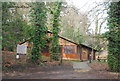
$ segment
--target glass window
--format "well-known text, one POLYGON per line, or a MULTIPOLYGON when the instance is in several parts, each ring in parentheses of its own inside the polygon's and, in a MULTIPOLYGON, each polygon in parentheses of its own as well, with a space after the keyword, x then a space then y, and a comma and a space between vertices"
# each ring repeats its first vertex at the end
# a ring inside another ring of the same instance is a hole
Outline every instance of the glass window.
POLYGON ((75 53, 75 46, 73 45, 64 45, 64 53, 75 53))
POLYGON ((49 52, 49 46, 45 46, 42 50, 42 52, 49 52))

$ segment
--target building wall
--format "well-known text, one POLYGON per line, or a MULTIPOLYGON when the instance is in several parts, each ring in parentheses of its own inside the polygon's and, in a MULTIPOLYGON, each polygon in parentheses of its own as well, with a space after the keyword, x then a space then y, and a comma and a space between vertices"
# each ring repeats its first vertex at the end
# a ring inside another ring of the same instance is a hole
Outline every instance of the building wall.
POLYGON ((45 56, 50 56, 50 52, 43 52, 41 53, 45 56))
MULTIPOLYGON (((84 46, 83 46, 79 49, 81 49, 80 55, 81 53, 80 57, 80 61, 81 60, 85 61, 83 60, 89 60, 90 59, 90 55, 92 51, 92 49, 84 46)), ((93 60, 96 60, 96 51, 94 49, 93 54, 93 60)))
POLYGON ((89 59, 88 56, 89 55, 88 51, 90 51, 85 47, 80 48, 82 49, 81 58, 81 60, 88 60, 89 59))
POLYGON ((77 51, 77 45, 68 41, 61 38, 59 38, 59 43, 62 47, 62 53, 63 59, 74 59, 79 60, 80 58, 80 56, 78 52, 77 51), (64 45, 74 45, 74 53, 65 53, 64 47, 66 46, 64 45))
MULTIPOLYGON (((80 59, 80 56, 77 51, 77 45, 66 40, 60 37, 59 38, 59 45, 61 45, 61 52, 63 59, 80 59), (66 51, 64 49, 65 45, 74 45, 74 53, 67 53, 63 52, 66 51)), ((42 51, 43 55, 48 56, 50 56, 50 50, 49 48, 49 52, 43 52, 42 51)), ((48 36, 52 36, 52 33, 48 33, 48 36)))
MULTIPOLYGON (((81 60, 89 60, 89 56, 91 52, 91 49, 87 47, 83 46, 79 47, 78 45, 67 40, 61 37, 59 37, 59 45, 61 45, 61 52, 63 59, 68 59, 81 60), (74 47, 74 53, 65 53, 65 50, 64 49, 66 45, 70 46, 68 45, 73 45, 74 47)), ((49 48, 49 52, 43 52, 42 51, 43 55, 48 56, 50 56, 50 50, 49 48)), ((52 33, 48 33, 48 36, 52 36, 52 33)), ((95 60, 95 52, 93 56, 95 60)))
POLYGON ((97 61, 99 55, 100 58, 107 58, 108 52, 107 50, 105 50, 101 51, 101 52, 96 54, 96 59, 97 61))

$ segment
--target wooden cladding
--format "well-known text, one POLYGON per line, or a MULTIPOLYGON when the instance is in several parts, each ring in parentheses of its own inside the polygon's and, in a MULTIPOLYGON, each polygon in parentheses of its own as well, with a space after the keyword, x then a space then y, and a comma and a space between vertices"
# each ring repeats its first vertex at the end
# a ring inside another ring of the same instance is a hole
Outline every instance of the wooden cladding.
MULTIPOLYGON (((74 42, 69 39, 63 37, 59 35, 59 46, 56 48, 59 48, 59 54, 61 54, 63 59, 71 59, 84 60, 88 60, 92 49, 91 48, 81 44, 78 44, 74 42)), ((43 54, 46 56, 50 56, 50 49, 47 49, 50 47, 46 47, 43 51, 43 54)), ((52 32, 48 31, 48 36, 52 36, 52 32)), ((50 43, 49 41, 48 46, 50 43)), ((92 57, 95 57, 95 53, 94 56, 92 57)))

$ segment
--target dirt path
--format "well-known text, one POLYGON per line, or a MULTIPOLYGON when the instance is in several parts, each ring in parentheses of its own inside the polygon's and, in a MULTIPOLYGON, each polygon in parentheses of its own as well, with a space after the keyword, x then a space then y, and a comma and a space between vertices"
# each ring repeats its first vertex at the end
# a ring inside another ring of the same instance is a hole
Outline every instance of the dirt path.
POLYGON ((40 66, 36 68, 31 68, 30 70, 22 72, 16 72, 9 74, 11 73, 5 74, 4 72, 3 79, 117 79, 117 76, 113 74, 107 73, 109 72, 96 71, 96 70, 94 71, 93 69, 89 70, 85 69, 74 70, 73 68, 73 64, 72 66, 73 63, 66 63, 68 64, 57 65, 49 66, 42 68, 40 66))

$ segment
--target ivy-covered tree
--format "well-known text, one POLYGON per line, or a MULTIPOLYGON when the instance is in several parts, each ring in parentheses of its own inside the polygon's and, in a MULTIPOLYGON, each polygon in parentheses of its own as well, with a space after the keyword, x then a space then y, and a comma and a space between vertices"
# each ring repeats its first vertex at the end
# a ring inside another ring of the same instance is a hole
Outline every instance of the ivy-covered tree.
POLYGON ((23 32, 24 32, 24 28, 28 26, 27 24, 23 19, 22 14, 19 14, 18 11, 17 4, 14 2, 2 2, 2 50, 13 51, 14 51, 15 47, 16 49, 16 45, 19 41, 23 41, 24 38, 25 40, 25 36, 23 32))
MULTIPOLYGON (((0 1, 0 50, 1 50, 2 50, 2 3, 0 1)), ((2 57, 2 54, 1 54, 0 55, 0 62, 3 63, 2 59, 3 61, 2 57)), ((2 71, 2 67, 0 67, 1 72, 2 71)), ((0 53, 2 52, 0 51, 0 52, 0 53)))
POLYGON ((109 14, 108 21, 108 26, 109 32, 105 35, 107 35, 107 38, 109 42, 108 47, 108 59, 107 57, 108 61, 108 64, 112 71, 113 70, 119 72, 120 72, 120 1, 118 2, 111 2, 109 6, 108 16, 109 14))
POLYGON ((41 58, 42 54, 41 52, 43 47, 44 47, 44 46, 46 42, 45 37, 47 33, 46 20, 47 22, 46 13, 46 6, 44 2, 34 2, 36 3, 32 3, 32 6, 30 14, 31 13, 30 17, 31 15, 31 24, 34 28, 33 37, 32 43, 33 41, 33 46, 31 52, 31 59, 33 63, 38 63, 38 60, 41 58))
POLYGON ((60 27, 59 29, 60 23, 60 16, 61 6, 61 2, 54 2, 54 7, 52 12, 53 12, 52 26, 52 30, 53 36, 52 34, 51 48, 51 58, 55 60, 59 60, 59 45, 58 42, 59 44, 59 39, 58 34, 60 31, 60 27))

